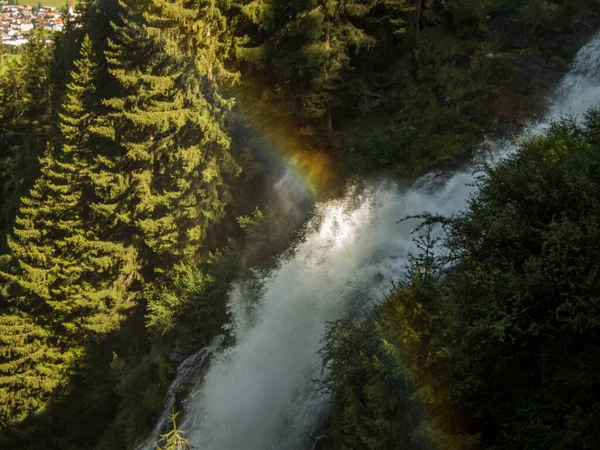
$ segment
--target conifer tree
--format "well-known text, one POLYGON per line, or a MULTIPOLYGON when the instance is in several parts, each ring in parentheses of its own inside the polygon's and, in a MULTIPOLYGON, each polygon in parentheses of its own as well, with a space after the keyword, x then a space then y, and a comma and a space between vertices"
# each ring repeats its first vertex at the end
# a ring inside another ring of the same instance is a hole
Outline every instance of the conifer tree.
POLYGON ((36 412, 41 412, 54 390, 68 382, 66 375, 67 369, 79 353, 78 349, 63 351, 57 347, 50 333, 36 322, 33 317, 15 310, 4 310, 0 316, 0 429, 20 422, 30 414, 36 412))
POLYGON ((242 7, 242 11, 256 26, 269 30, 269 34, 265 42, 261 44, 261 51, 251 47, 240 50, 241 57, 260 66, 264 59, 268 59, 280 86, 286 86, 288 99, 300 107, 302 117, 312 119, 325 117, 330 128, 332 110, 341 106, 341 91, 347 83, 351 72, 350 57, 353 52, 372 46, 376 41, 355 24, 356 19, 368 15, 374 2, 363 0, 320 0, 313 2, 268 0, 253 0, 242 7), (257 59, 257 54, 263 57, 257 59))
POLYGON ((43 153, 51 134, 51 114, 53 83, 50 74, 53 52, 52 46, 46 44, 46 37, 42 29, 33 31, 18 61, 13 61, 0 78, 0 252, 6 248, 5 235, 12 225, 20 199, 32 185, 38 174, 38 159, 43 153))
POLYGON ((82 43, 80 60, 75 63, 76 69, 72 74, 72 81, 68 86, 60 123, 64 144, 55 156, 49 148, 42 160, 42 173, 28 197, 23 198, 14 230, 8 242, 14 261, 14 269, 1 274, 10 282, 7 288, 14 299, 22 299, 21 303, 50 308, 53 322, 60 323, 70 331, 85 329, 102 334, 118 326, 124 310, 131 306, 131 300, 126 292, 126 281, 136 273, 135 251, 119 243, 101 240, 94 224, 89 222, 88 199, 85 195, 94 169, 88 147, 94 120, 89 111, 88 99, 93 93, 94 64, 91 59, 91 41, 87 36, 82 43))
POLYGON ((191 447, 188 440, 184 438, 185 431, 182 430, 177 427, 176 418, 179 413, 173 413, 171 416, 172 429, 167 433, 160 436, 165 442, 164 448, 155 444, 155 448, 158 450, 190 450, 191 447))
MULTIPOLYGON (((105 102, 112 108, 110 134, 123 151, 119 159, 119 168, 128 172, 126 178, 116 173, 112 182, 105 180, 104 186, 122 186, 121 190, 113 193, 114 202, 105 209, 107 215, 117 216, 124 227, 137 237, 140 250, 150 269, 161 270, 198 255, 210 228, 222 218, 229 199, 227 179, 240 171, 230 152, 230 139, 225 129, 225 116, 232 103, 222 95, 221 85, 235 81, 236 75, 226 70, 223 60, 228 54, 227 23, 216 2, 203 0, 188 2, 177 0, 157 0, 139 10, 131 4, 118 37, 107 56, 111 69, 125 95, 105 102), (134 19, 136 15, 144 17, 139 25, 134 19)), ((110 161, 105 161, 108 175, 110 161)))
POLYGON ((90 151, 96 119, 90 112, 89 102, 94 93, 93 82, 96 72, 90 39, 86 36, 81 45, 80 58, 75 64, 60 115, 60 123, 63 145, 54 152, 50 146, 41 162, 41 174, 28 196, 22 199, 14 229, 8 240, 10 252, 5 259, 0 275, 3 281, 2 296, 10 309, 3 316, 0 329, 0 383, 3 389, 1 407, 5 414, 21 418, 40 408, 76 364, 82 345, 119 327, 125 313, 133 304, 133 295, 127 291, 137 271, 136 252, 132 247, 102 239, 103 231, 95 224, 88 205, 95 201, 90 188, 97 166, 90 151))
POLYGON ((400 36, 406 33, 411 21, 414 16, 417 9, 414 3, 409 0, 377 0, 376 3, 380 8, 380 12, 372 17, 370 21, 378 28, 378 34, 400 36))

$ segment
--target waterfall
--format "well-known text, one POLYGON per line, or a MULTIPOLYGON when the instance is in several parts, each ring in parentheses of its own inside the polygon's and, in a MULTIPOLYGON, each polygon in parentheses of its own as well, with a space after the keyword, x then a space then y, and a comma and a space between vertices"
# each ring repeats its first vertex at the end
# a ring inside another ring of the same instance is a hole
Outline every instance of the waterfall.
MULTIPOLYGON (((397 223, 404 216, 426 212, 448 215, 464 210, 473 191, 474 176, 470 167, 440 182, 438 177, 429 175, 409 189, 401 189, 389 181, 363 189, 350 188, 344 198, 317 205, 316 213, 307 226, 303 238, 265 279, 262 293, 256 304, 249 310, 243 284, 236 284, 231 290, 229 303, 233 318, 231 329, 237 344, 215 354, 205 375, 184 403, 186 421, 182 424, 193 447, 200 450, 260 450, 273 449, 290 450, 310 447, 310 442, 303 432, 312 433, 326 411, 328 398, 313 381, 321 376, 321 361, 318 354, 326 323, 369 308, 370 303, 384 298, 393 280, 403 273, 409 252, 414 250, 411 233, 417 223, 413 221, 397 223)), ((529 126, 528 135, 537 134, 562 114, 569 113, 581 116, 589 107, 600 104, 600 37, 596 37, 579 52, 570 71, 552 94, 543 120, 529 126)), ((516 148, 512 141, 493 143, 491 155, 497 162, 516 148)))
POLYGON ((403 193, 392 184, 385 184, 362 191, 351 190, 345 198, 320 205, 312 221, 308 224, 304 239, 266 280, 262 297, 250 316, 244 307, 244 289, 237 287, 232 290, 230 301, 234 317, 233 331, 238 343, 215 358, 201 386, 186 402, 186 421, 182 426, 189 432, 191 443, 199 449, 291 449, 299 447, 306 431, 312 432, 327 399, 317 389, 313 381, 320 373, 319 351, 326 323, 367 306, 362 303, 365 299, 382 299, 391 286, 391 281, 405 269, 407 254, 414 249, 410 234, 416 222, 396 223, 403 216, 427 211, 451 214, 464 207, 470 188, 466 186, 469 175, 455 176, 437 195, 425 195, 415 190, 403 193))
POLYGON ((201 349, 187 358, 179 364, 174 378, 167 392, 165 404, 161 415, 148 439, 138 446, 139 449, 149 448, 153 448, 154 441, 160 434, 168 423, 170 415, 174 412, 177 391, 184 383, 188 382, 189 378, 193 375, 195 370, 205 362, 219 347, 223 341, 223 336, 217 336, 209 345, 201 349))

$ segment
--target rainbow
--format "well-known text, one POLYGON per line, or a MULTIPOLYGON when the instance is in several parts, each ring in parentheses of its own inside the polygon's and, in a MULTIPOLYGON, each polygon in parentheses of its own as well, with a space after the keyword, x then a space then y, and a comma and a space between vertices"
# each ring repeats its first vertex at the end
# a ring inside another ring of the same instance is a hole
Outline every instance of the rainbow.
POLYGON ((336 177, 334 172, 330 154, 320 149, 316 149, 308 144, 296 126, 273 117, 273 111, 265 111, 266 103, 260 100, 261 95, 250 95, 246 92, 236 94, 236 106, 242 113, 245 118, 246 125, 256 132, 263 143, 263 148, 270 158, 283 164, 288 170, 288 175, 294 178, 295 182, 304 187, 305 191, 311 194, 314 198, 318 198, 327 192, 334 182, 336 177))

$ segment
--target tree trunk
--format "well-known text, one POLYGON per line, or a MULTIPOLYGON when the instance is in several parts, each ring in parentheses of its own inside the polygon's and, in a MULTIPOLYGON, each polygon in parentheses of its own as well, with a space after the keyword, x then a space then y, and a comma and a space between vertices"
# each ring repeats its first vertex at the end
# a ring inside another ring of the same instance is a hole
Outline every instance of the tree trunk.
POLYGON ((417 14, 415 26, 415 37, 414 48, 413 52, 417 69, 419 68, 420 62, 420 30, 422 13, 423 5, 423 0, 417 0, 417 14))

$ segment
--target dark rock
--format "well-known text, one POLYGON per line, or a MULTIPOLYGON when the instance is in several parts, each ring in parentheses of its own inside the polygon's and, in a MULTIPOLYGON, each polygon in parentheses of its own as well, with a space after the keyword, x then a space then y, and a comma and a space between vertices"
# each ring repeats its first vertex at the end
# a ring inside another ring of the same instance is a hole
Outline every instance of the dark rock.
POLYGON ((597 23, 597 18, 591 16, 591 15, 587 14, 583 11, 578 11, 572 18, 570 26, 573 31, 578 32, 584 30, 589 31, 594 29, 597 23))
POLYGON ((207 346, 208 342, 205 336, 201 335, 197 335, 192 338, 190 337, 184 342, 186 343, 178 342, 168 356, 169 362, 176 366, 182 362, 189 356, 199 349, 207 346))
POLYGON ((553 68, 545 61, 528 61, 516 69, 522 73, 525 78, 534 84, 549 88, 553 88, 559 81, 563 75, 563 71, 560 71, 553 68))
POLYGON ((515 94, 499 97, 495 102, 495 107, 497 114, 510 119, 515 119, 520 117, 529 111, 530 107, 530 102, 527 96, 515 94))
POLYGON ((318 436, 315 440, 314 450, 333 450, 333 440, 330 436, 326 435, 320 435, 322 436, 318 436))

